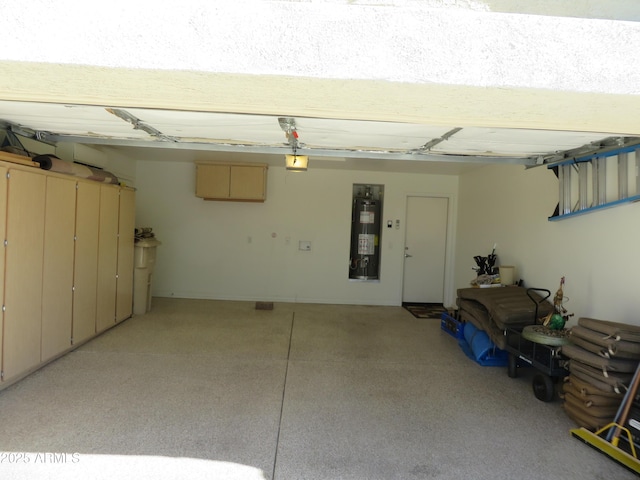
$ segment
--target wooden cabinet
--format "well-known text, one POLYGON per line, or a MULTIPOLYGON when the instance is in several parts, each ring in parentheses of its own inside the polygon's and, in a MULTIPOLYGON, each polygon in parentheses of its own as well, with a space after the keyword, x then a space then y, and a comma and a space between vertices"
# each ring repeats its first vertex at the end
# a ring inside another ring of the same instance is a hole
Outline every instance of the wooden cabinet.
POLYGON ((211 163, 198 163, 196 167, 196 196, 209 200, 247 201, 264 202, 266 197, 267 164, 233 164, 211 163))
POLYGON ((108 185, 102 185, 100 193, 99 221, 100 225, 98 241, 97 313, 96 322, 97 332, 101 332, 114 325, 116 317, 116 287, 118 239, 119 205, 119 191, 108 185))
MULTIPOLYGON (((7 187, 7 175, 8 169, 4 166, 0 164, 0 242, 6 239, 7 187)), ((4 305, 4 289, 5 277, 3 273, 5 270, 5 255, 1 253, 0 258, 0 303, 4 305)), ((0 309, 0 371, 2 370, 3 348, 4 343, 3 339, 4 323, 4 313, 0 309)), ((2 375, 0 375, 0 382, 2 379, 2 375)))
POLYGON ((230 165, 198 164, 196 167, 196 196, 209 199, 229 199, 230 177, 230 165))
POLYGON ((132 314, 134 245, 134 190, 70 177, 26 166, 0 162, 0 241, 4 241, 4 252, 0 256, 0 297, 3 307, 0 311, 0 388, 7 386, 52 360, 132 314))
POLYGON ((6 223, 4 325, 3 348, 3 379, 9 379, 36 367, 41 361, 41 343, 42 283, 44 240, 46 176, 10 168, 7 183, 7 219, 6 223))
POLYGON ((54 357, 71 346, 73 297, 75 216, 76 200, 76 180, 56 177, 46 177, 44 248, 44 258, 42 278, 42 329, 41 360, 45 361, 54 357))
POLYGON ((133 285, 134 263, 135 223, 135 192, 130 189, 120 189, 119 206, 118 241, 117 275, 116 292, 116 323, 124 320, 132 315, 133 305, 133 285))
POLYGON ((77 191, 76 214, 74 278, 73 299, 73 313, 72 338, 73 344, 79 344, 90 338, 96 334, 97 291, 98 265, 98 245, 100 198, 101 185, 97 183, 79 182, 77 191))
POLYGON ((266 200, 266 176, 267 166, 243 166, 233 165, 230 170, 230 191, 229 195, 230 199, 235 199, 261 201, 266 200))

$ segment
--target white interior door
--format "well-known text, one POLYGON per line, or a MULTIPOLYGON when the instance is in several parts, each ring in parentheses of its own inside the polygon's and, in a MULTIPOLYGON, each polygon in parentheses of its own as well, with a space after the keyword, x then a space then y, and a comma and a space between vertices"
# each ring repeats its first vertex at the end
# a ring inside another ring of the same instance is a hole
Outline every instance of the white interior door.
POLYGON ((443 303, 447 229, 448 205, 448 198, 440 197, 429 197, 409 196, 407 200, 407 207, 403 288, 403 302, 422 303, 443 303))

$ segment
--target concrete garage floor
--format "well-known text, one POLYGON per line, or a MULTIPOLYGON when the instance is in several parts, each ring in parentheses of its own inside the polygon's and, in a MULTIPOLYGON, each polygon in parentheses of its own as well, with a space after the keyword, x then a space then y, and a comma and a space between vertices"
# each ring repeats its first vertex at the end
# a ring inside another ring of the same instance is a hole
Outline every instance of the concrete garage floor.
POLYGON ((629 472, 569 435, 572 424, 557 402, 543 404, 531 393, 531 372, 511 380, 503 367, 481 367, 465 357, 453 338, 441 330, 438 319, 417 319, 400 307, 276 304, 273 311, 256 311, 253 303, 156 298, 151 312, 131 319, 0 393, 0 479, 109 479, 305 479, 532 479, 637 478, 629 472))

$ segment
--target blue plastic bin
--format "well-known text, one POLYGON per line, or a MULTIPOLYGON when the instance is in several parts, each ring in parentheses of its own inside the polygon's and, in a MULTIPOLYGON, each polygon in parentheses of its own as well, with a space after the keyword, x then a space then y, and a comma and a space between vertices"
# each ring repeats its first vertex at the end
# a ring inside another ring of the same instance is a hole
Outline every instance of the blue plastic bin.
POLYGON ((460 339, 464 338, 464 333, 465 323, 464 323, 448 314, 446 311, 441 314, 441 329, 455 338, 460 339))

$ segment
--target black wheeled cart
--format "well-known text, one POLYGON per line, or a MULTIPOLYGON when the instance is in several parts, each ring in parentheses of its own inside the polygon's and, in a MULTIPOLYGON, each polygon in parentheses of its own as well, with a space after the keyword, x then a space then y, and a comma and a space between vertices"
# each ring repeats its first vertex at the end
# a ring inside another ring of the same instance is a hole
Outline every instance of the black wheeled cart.
POLYGON ((505 348, 509 354, 508 361, 508 377, 517 378, 519 367, 532 366, 537 370, 532 383, 533 391, 536 398, 547 403, 555 398, 555 384, 569 373, 565 366, 566 361, 560 354, 560 347, 568 342, 565 336, 549 335, 539 331, 541 326, 536 323, 538 315, 538 306, 552 294, 549 290, 536 288, 529 288, 526 293, 536 305, 533 324, 522 329, 507 328, 505 332, 506 344, 505 348), (530 293, 534 291, 543 292, 547 295, 540 300, 535 299, 530 293))

